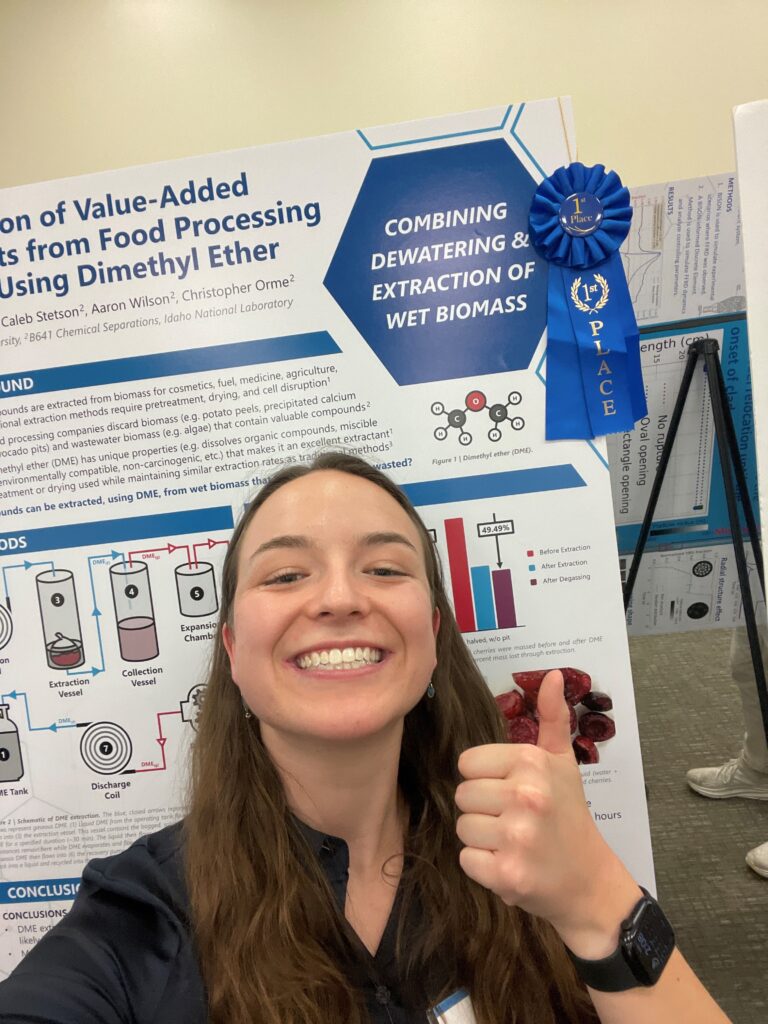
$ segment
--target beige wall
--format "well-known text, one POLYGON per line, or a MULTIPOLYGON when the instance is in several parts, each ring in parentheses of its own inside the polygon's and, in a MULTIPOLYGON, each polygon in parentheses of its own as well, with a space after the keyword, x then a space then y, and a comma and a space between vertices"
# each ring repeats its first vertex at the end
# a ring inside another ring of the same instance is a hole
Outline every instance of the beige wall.
POLYGON ((768 0, 335 0, 0 0, 0 187, 112 168, 560 94, 573 96, 580 160, 615 166, 629 186, 734 168, 730 110, 735 104, 768 96, 768 0))

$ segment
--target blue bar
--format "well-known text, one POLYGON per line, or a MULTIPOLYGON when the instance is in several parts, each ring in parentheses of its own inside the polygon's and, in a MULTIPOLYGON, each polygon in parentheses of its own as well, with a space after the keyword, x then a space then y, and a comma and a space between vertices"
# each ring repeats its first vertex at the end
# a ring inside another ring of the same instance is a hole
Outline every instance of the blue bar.
POLYGON ((585 482, 571 463, 546 467, 527 469, 460 478, 443 479, 400 485, 416 507, 469 500, 557 490, 585 486, 585 482))
POLYGON ((497 625, 496 620, 491 582, 490 570, 489 566, 472 566, 471 571, 471 576, 477 627, 478 630, 495 629, 497 625))
POLYGON ((469 993, 464 989, 459 989, 434 1007, 434 1012, 438 1014, 444 1014, 450 1009, 465 999, 469 999, 469 993))
POLYGON ((340 353, 339 347, 326 331, 315 332, 190 349, 19 372, 0 376, 0 398, 15 398, 41 393, 203 372, 340 353))
POLYGON ((19 543, 6 546, 4 550, 18 558, 34 552, 77 547, 118 544, 122 542, 195 533, 205 533, 221 530, 233 530, 233 516, 231 506, 222 506, 180 512, 135 517, 0 533, 0 539, 15 539, 19 543))
POLYGON ((80 877, 74 878, 59 878, 22 880, 7 882, 0 882, 0 904, 7 904, 37 902, 49 902, 63 900, 70 901, 74 899, 82 881, 80 877))

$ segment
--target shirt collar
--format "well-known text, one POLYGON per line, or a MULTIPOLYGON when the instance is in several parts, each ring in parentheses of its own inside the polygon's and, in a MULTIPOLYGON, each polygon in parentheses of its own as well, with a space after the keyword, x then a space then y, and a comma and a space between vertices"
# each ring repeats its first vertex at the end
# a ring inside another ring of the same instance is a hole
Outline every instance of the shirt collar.
POLYGON ((346 845, 344 840, 321 831, 316 830, 298 818, 295 814, 291 814, 292 819, 297 828, 317 857, 322 854, 333 853, 346 845))
POLYGON ((347 843, 342 839, 314 829, 292 814, 292 820, 314 854, 331 887, 335 899, 342 912, 345 906, 347 885, 349 874, 349 853, 347 843))

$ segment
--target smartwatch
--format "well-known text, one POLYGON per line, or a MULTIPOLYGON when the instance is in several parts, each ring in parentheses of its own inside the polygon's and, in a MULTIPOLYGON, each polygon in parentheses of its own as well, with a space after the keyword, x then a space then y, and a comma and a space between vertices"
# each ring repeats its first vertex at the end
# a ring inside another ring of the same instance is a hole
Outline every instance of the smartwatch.
POLYGON ((674 931, 658 903, 646 890, 641 887, 643 896, 621 924, 618 948, 611 955, 599 960, 582 959, 566 948, 580 978, 589 987, 597 991, 608 992, 620 992, 640 986, 650 987, 656 983, 668 961, 675 945, 674 931))

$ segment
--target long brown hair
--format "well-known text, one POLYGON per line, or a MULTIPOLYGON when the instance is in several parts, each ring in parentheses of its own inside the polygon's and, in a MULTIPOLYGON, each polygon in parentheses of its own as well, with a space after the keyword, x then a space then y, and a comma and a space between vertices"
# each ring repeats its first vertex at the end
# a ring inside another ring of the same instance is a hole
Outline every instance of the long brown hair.
POLYGON ((595 1021, 594 1011, 554 930, 546 923, 510 906, 468 878, 460 868, 454 797, 459 753, 472 746, 503 740, 502 724, 495 702, 462 639, 446 595, 436 549, 407 496, 382 473, 354 455, 333 452, 277 472, 259 492, 234 530, 223 568, 221 607, 204 705, 192 757, 189 812, 185 824, 185 854, 192 923, 213 1024, 364 1024, 368 1017, 342 966, 348 956, 347 927, 317 860, 292 822, 280 778, 262 743, 257 722, 246 720, 222 640, 222 625, 230 620, 237 581, 237 564, 241 539, 254 514, 279 487, 308 473, 331 469, 359 476, 381 487, 404 509, 420 533, 433 603, 440 613, 434 700, 423 699, 405 718, 398 782, 411 810, 400 886, 402 908, 397 946, 410 1000, 423 1010, 461 985, 470 991, 478 1024, 547 1024, 595 1021))

